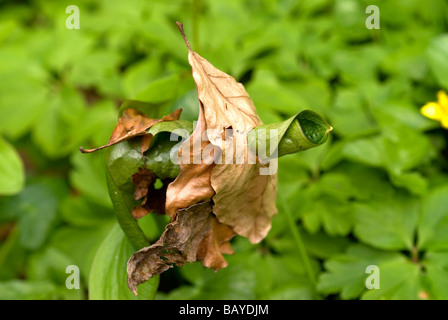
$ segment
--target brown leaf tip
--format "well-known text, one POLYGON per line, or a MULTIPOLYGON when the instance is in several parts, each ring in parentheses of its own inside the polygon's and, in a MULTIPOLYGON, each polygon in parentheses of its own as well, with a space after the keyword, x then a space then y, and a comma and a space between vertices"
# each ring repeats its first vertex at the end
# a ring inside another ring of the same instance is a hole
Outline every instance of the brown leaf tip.
POLYGON ((183 38, 188 49, 191 50, 192 50, 189 42, 187 37, 186 37, 185 33, 183 29, 183 24, 179 22, 176 22, 176 23, 183 38))

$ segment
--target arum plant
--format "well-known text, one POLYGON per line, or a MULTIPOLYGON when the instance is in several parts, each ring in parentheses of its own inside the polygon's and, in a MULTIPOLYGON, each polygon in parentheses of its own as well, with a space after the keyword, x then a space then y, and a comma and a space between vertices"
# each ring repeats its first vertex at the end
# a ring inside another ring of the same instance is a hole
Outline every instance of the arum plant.
POLYGON ((117 125, 108 143, 100 148, 80 151, 87 153, 108 147, 106 154, 107 176, 109 191, 119 223, 130 242, 137 251, 131 256, 127 264, 128 286, 136 295, 138 285, 174 266, 181 266, 188 262, 201 261, 204 266, 217 270, 228 265, 222 254, 234 253, 229 241, 236 235, 248 238, 251 243, 258 243, 268 235, 272 219, 276 215, 277 177, 276 170, 269 170, 277 157, 306 150, 324 144, 332 128, 324 119, 313 111, 305 110, 283 122, 263 125, 257 113, 255 106, 243 86, 232 77, 216 68, 192 49, 183 31, 182 24, 177 23, 188 50, 188 56, 197 90, 199 106, 199 116, 195 125, 188 121, 180 120, 181 109, 175 110, 171 114, 156 118, 157 108, 147 103, 136 101, 126 101, 121 108, 117 125), (168 215, 170 220, 159 240, 150 245, 136 220, 150 213, 168 215))

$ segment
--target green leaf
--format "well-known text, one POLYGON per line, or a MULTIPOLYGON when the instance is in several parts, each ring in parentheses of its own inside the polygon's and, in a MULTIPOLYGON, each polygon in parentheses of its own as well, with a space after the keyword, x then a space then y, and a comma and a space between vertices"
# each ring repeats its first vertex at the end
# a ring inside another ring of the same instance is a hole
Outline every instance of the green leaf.
POLYGON ((382 170, 351 162, 343 162, 338 165, 328 172, 323 174, 318 182, 319 187, 324 194, 330 195, 341 200, 350 200, 355 199, 362 200, 383 199, 394 193, 394 188, 390 183, 387 174, 382 170))
POLYGON ((47 300, 56 298, 57 287, 52 283, 48 281, 36 281, 14 280, 9 280, 11 281, 0 282, 0 300, 47 300))
POLYGON ((310 234, 301 230, 301 235, 302 237, 308 252, 312 255, 318 258, 323 259, 327 259, 337 254, 339 254, 345 251, 350 242, 347 238, 343 237, 337 237, 329 236, 325 233, 322 232, 314 234, 310 234))
POLYGON ((113 210, 110 208, 100 205, 90 200, 84 196, 69 196, 62 201, 60 208, 61 216, 63 220, 73 226, 82 227, 97 226, 109 222, 115 218, 113 210))
POLYGON ((118 52, 105 49, 96 49, 88 53, 88 58, 77 59, 67 76, 67 81, 74 87, 82 87, 87 88, 97 86, 100 92, 102 92, 117 95, 121 94, 121 83, 118 71, 120 62, 120 57, 118 52))
MULTIPOLYGON (((340 293, 342 299, 352 299, 358 297, 367 290, 365 283, 367 277, 366 268, 371 265, 376 265, 380 267, 380 272, 382 264, 389 261, 403 261, 404 257, 398 253, 380 251, 358 244, 348 247, 347 253, 335 256, 325 262, 325 267, 326 271, 319 277, 318 288, 319 292, 327 294, 333 294, 340 293)), ((380 273, 380 286, 385 282, 381 280, 382 273, 380 273)))
POLYGON ((34 281, 41 280, 49 280, 56 283, 60 284, 64 284, 68 274, 65 273, 65 268, 69 265, 73 264, 73 261, 59 250, 51 247, 48 247, 43 250, 35 253, 30 257, 27 278, 34 281))
POLYGON ((312 198, 305 204, 301 210, 303 212, 302 217, 305 228, 311 233, 315 233, 321 229, 321 226, 330 236, 343 235, 347 235, 351 230, 353 222, 353 215, 351 211, 351 207, 348 202, 341 201, 335 198, 319 194, 312 198))
POLYGON ((153 299, 158 286, 159 278, 155 277, 151 279, 147 282, 139 286, 139 294, 136 298, 127 286, 127 279, 126 262, 135 250, 117 223, 115 224, 108 235, 103 241, 96 254, 92 266, 89 278, 89 299, 94 300, 146 300, 153 299))
POLYGON ((356 87, 352 88, 341 88, 337 90, 333 108, 328 111, 328 115, 332 125, 336 128, 335 133, 345 138, 356 137, 362 136, 376 131, 377 126, 372 116, 367 108, 360 107, 365 104, 359 91, 356 87))
POLYGON ((448 35, 442 35, 432 39, 427 49, 426 53, 429 65, 439 84, 446 89, 448 89, 448 79, 446 75, 448 74, 448 62, 446 58, 448 55, 448 35))
POLYGON ((120 106, 118 113, 118 117, 121 117, 123 113, 126 109, 132 108, 137 110, 144 114, 150 118, 153 119, 157 119, 162 117, 163 116, 162 112, 163 108, 162 104, 158 103, 149 102, 136 100, 125 100, 120 106))
POLYGON ((170 132, 182 137, 185 139, 189 137, 193 130, 193 123, 189 121, 185 120, 177 120, 173 121, 165 121, 157 123, 146 131, 154 136, 155 136, 159 133, 164 132, 170 132))
POLYGON ((75 264, 73 260, 61 251, 55 248, 50 246, 41 251, 34 253, 30 258, 28 262, 27 273, 27 280, 34 281, 50 281, 58 287, 58 299, 83 299, 84 286, 82 283, 80 290, 76 289, 71 290, 66 287, 66 280, 69 275, 65 272, 67 267, 75 264))
POLYGON ((180 78, 178 74, 174 74, 167 76, 163 77, 152 82, 145 88, 138 93, 135 98, 138 100, 145 101, 152 103, 159 103, 168 101, 174 99, 177 89, 179 85, 180 78))
POLYGON ((109 223, 92 227, 75 227, 61 226, 53 232, 49 241, 49 246, 56 249, 66 255, 73 263, 71 263, 79 267, 82 282, 87 284, 90 270, 96 251, 104 239, 111 229, 111 223, 109 223))
POLYGON ((51 158, 57 158, 66 155, 78 147, 77 142, 70 137, 72 130, 82 118, 86 111, 81 94, 73 88, 67 87, 62 87, 48 95, 48 102, 45 103, 40 115, 33 129, 33 140, 42 150, 45 154, 51 158))
POLYGON ((410 171, 427 162, 434 156, 434 148, 427 137, 405 126, 396 126, 395 128, 389 127, 385 128, 382 136, 376 136, 371 138, 361 139, 345 144, 342 150, 344 157, 349 160, 371 166, 385 169, 389 174, 391 181, 398 187, 403 187, 415 194, 425 194, 427 183, 419 173, 410 171))
POLYGON ((9 199, 6 210, 12 210, 17 218, 19 225, 19 240, 21 245, 30 250, 34 250, 43 245, 57 220, 58 207, 61 200, 68 192, 67 187, 62 180, 51 178, 42 178, 41 176, 40 180, 30 182, 20 194, 14 197, 9 199))
POLYGON ((422 262, 425 268, 427 281, 429 286, 430 298, 435 299, 444 300, 448 299, 448 252, 428 252, 422 262))
POLYGON ((125 71, 123 77, 123 86, 125 93, 127 97, 134 97, 138 92, 142 90, 152 81, 159 75, 163 72, 162 67, 159 60, 159 57, 155 58, 156 57, 151 56, 130 65, 125 71))
POLYGON ((439 250, 444 250, 448 249, 448 187, 443 186, 431 191, 423 201, 421 214, 418 229, 418 247, 422 249, 439 250))
POLYGON ((21 159, 18 154, 11 145, 4 140, 0 136, 0 160, 1 158, 0 167, 0 195, 11 195, 15 194, 19 192, 23 189, 25 180, 24 167, 21 159))
POLYGON ((111 203, 107 189, 107 183, 106 179, 104 159, 99 153, 85 155, 76 150, 71 157, 71 161, 74 167, 70 172, 69 177, 71 184, 84 195, 94 202, 106 207, 111 207, 111 203))
POLYGON ((263 110, 273 110, 287 114, 292 114, 299 108, 306 108, 309 106, 296 90, 292 90, 284 86, 277 80, 276 75, 271 72, 263 70, 258 70, 254 78, 247 87, 248 92, 258 109, 263 110))
POLYGON ((132 175, 138 172, 138 168, 143 166, 143 161, 140 148, 140 139, 133 139, 116 144, 107 149, 105 157, 107 171, 106 174, 109 192, 119 224, 136 250, 147 246, 148 244, 144 234, 137 222, 132 216, 132 209, 139 204, 134 198, 135 187, 132 182, 132 175))
POLYGON ((361 204, 356 204, 353 209, 355 219, 354 230, 355 234, 360 240, 377 248, 393 250, 398 250, 411 249, 414 243, 414 235, 418 220, 420 205, 418 201, 412 197, 396 194, 393 199, 385 199, 382 201, 378 201, 361 204))
POLYGON ((146 159, 146 167, 158 176, 157 177, 163 180, 167 178, 176 178, 179 173, 179 165, 171 160, 176 158, 181 144, 184 140, 190 136, 193 129, 193 125, 191 122, 183 120, 176 121, 168 121, 159 123, 150 128, 147 132, 153 135, 150 146, 145 155, 146 159), (178 140, 180 136, 182 139, 178 140))
MULTIPOLYGON (((241 262, 241 257, 237 257, 233 259, 229 257, 228 261, 230 265, 226 268, 221 270, 216 274, 212 270, 206 269, 198 263, 188 264, 182 268, 182 273, 185 274, 194 268, 201 269, 202 278, 200 283, 195 284, 190 290, 190 293, 196 293, 195 295, 191 295, 188 299, 201 300, 224 300, 229 299, 233 300, 242 299, 255 299, 256 275, 248 269, 241 262), (235 262, 234 259, 238 259, 240 263, 235 262)), ((168 299, 185 299, 185 296, 174 290, 168 297, 168 299)))
POLYGON ((398 187, 403 187, 410 191, 413 194, 418 195, 422 195, 426 193, 428 188, 428 181, 418 172, 407 172, 399 173, 391 172, 390 175, 391 182, 398 187))
POLYGON ((18 229, 16 225, 11 231, 6 239, 2 243, 0 247, 0 281, 9 280, 17 278, 19 274, 23 272, 24 267, 28 252, 24 247, 20 245, 18 237, 18 229))
POLYGON ((293 285, 285 285, 271 292, 266 293, 266 296, 264 296, 264 299, 269 300, 314 300, 315 296, 309 286, 309 285, 305 284, 293 285))
POLYGON ((179 165, 175 162, 172 161, 172 156, 176 157, 178 153, 181 144, 177 141, 170 141, 171 133, 167 132, 161 132, 154 137, 151 142, 151 146, 145 155, 147 158, 146 167, 162 180, 169 178, 173 179, 177 177, 180 171, 179 165))
POLYGON ((419 292, 422 290, 421 281, 420 269, 418 265, 410 261, 404 257, 400 257, 400 259, 385 262, 378 265, 380 274, 380 289, 371 289, 363 294, 361 298, 364 300, 417 300, 419 296, 419 292))
POLYGON ((182 136, 185 138, 189 136, 193 128, 191 122, 183 120, 158 123, 147 131, 154 135, 149 148, 145 155, 145 165, 144 165, 140 147, 140 138, 124 141, 107 149, 106 154, 107 179, 110 197, 113 203, 118 220, 121 226, 131 242, 137 249, 147 246, 147 241, 142 231, 137 222, 131 215, 133 208, 140 204, 134 198, 135 187, 132 182, 132 175, 138 172, 138 168, 143 168, 146 164, 146 168, 155 173, 160 179, 175 178, 178 174, 179 170, 179 166, 171 161, 171 152, 177 154, 180 144, 177 140, 170 141, 171 131, 177 132, 176 137, 182 136))
POLYGON ((26 40, 16 41, 16 46, 2 46, 0 52, 0 96, 2 97, 0 103, 0 126, 2 134, 5 134, 12 138, 18 138, 27 132, 35 123, 40 113, 45 107, 45 100, 50 90, 46 82, 48 76, 43 66, 35 59, 29 57, 34 54, 27 50, 23 51, 23 45, 28 45, 26 40), (25 87, 27 94, 22 93, 25 87))

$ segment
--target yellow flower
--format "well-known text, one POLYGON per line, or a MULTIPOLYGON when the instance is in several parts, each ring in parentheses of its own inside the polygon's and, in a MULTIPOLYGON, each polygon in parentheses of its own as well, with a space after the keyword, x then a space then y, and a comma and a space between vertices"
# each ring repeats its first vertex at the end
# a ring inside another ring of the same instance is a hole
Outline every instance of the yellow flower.
POLYGON ((439 101, 435 102, 430 102, 424 105, 420 110, 422 114, 428 118, 435 120, 440 121, 444 128, 448 129, 448 95, 443 91, 439 91, 437 95, 439 101))

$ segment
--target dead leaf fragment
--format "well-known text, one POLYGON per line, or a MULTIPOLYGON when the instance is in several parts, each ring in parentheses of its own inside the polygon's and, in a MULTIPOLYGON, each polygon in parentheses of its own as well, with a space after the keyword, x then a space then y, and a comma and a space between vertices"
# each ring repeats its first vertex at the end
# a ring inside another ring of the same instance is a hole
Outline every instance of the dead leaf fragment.
POLYGON ((205 163, 202 158, 202 154, 204 150, 210 143, 207 139, 202 139, 206 126, 202 108, 200 108, 197 125, 191 136, 183 142, 179 150, 179 156, 181 160, 179 164, 180 172, 178 176, 168 187, 166 197, 166 211, 170 216, 173 221, 179 209, 185 208, 197 203, 210 200, 215 193, 210 183, 211 173, 215 163, 209 164, 205 163), (194 148, 197 144, 201 148, 194 148))
POLYGON ((234 233, 227 227, 220 224, 213 215, 211 201, 196 204, 184 209, 179 210, 175 220, 167 225, 164 232, 159 240, 151 246, 142 249, 133 254, 127 263, 128 283, 129 288, 137 295, 137 285, 145 282, 152 277, 165 271, 174 265, 181 266, 188 262, 193 262, 197 260, 203 261, 203 264, 214 269, 218 269, 226 266, 227 264, 222 256, 221 248, 227 248, 228 242, 234 233))
MULTIPOLYGON (((159 119, 151 119, 136 109, 128 108, 123 113, 119 119, 117 124, 113 131, 108 143, 106 145, 93 149, 85 149, 81 146, 80 151, 83 153, 89 153, 97 151, 131 138, 138 136, 151 136, 146 133, 147 130, 155 124, 164 121, 178 120, 181 113, 182 109, 177 109, 170 114, 159 119)), ((150 142, 147 138, 142 141, 142 154, 149 146, 150 142)))
POLYGON ((136 219, 140 219, 150 212, 161 214, 165 214, 166 191, 167 187, 174 179, 166 179, 162 181, 162 187, 158 189, 155 188, 155 183, 158 177, 148 169, 140 168, 137 174, 132 175, 132 181, 135 187, 134 198, 137 200, 143 199, 141 205, 134 208, 131 215, 136 219))

